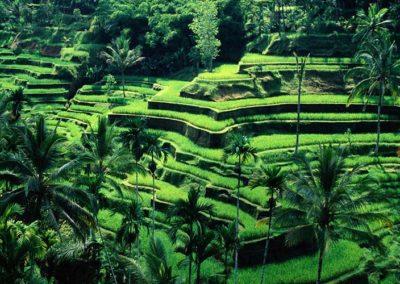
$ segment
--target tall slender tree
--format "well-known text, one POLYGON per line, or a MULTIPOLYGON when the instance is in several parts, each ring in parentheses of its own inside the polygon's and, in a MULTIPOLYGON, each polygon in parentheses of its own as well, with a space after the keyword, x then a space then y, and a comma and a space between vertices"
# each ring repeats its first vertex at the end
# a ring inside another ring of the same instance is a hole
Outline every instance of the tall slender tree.
POLYGON ((381 130, 381 111, 384 104, 384 100, 385 96, 398 96, 400 93, 400 61, 396 57, 396 52, 397 48, 395 42, 391 42, 387 36, 382 35, 382 37, 370 42, 365 43, 356 58, 357 62, 361 62, 362 64, 348 71, 347 78, 352 78, 357 82, 349 97, 347 105, 349 106, 355 98, 362 97, 363 103, 368 104, 371 98, 377 96, 377 135, 374 153, 378 156, 381 130))
POLYGON ((387 27, 394 22, 387 18, 388 8, 384 8, 380 9, 377 3, 371 3, 366 14, 364 10, 360 10, 357 14, 357 30, 354 36, 354 40, 361 43, 367 42, 376 39, 379 35, 384 34, 388 32, 387 27))
POLYGON ((226 284, 227 283, 230 270, 229 267, 229 256, 233 257, 233 253, 235 249, 235 239, 236 241, 235 232, 235 223, 233 222, 228 225, 225 225, 218 228, 220 248, 221 248, 223 256, 222 256, 224 264, 224 283, 226 284))
POLYGON ((197 231, 201 229, 203 224, 207 223, 208 219, 212 212, 213 206, 205 202, 200 199, 200 190, 191 188, 186 199, 179 199, 172 207, 168 214, 171 226, 170 234, 173 240, 185 245, 183 246, 178 246, 183 253, 188 256, 189 263, 188 274, 188 283, 192 283, 192 271, 193 255, 195 248, 195 235, 197 231))
POLYGON ((123 31, 120 36, 113 40, 111 45, 108 45, 102 55, 106 60, 107 63, 117 69, 120 73, 122 78, 123 96, 126 97, 125 88, 125 77, 126 69, 136 64, 144 59, 144 57, 141 57, 141 48, 137 47, 133 49, 130 49, 130 41, 127 31, 123 31))
POLYGON ((225 159, 229 156, 233 156, 237 158, 235 170, 237 175, 236 207, 235 232, 235 236, 236 240, 235 245, 235 255, 234 280, 235 284, 237 284, 238 278, 237 272, 238 272, 239 241, 239 220, 240 198, 240 192, 242 173, 242 167, 244 163, 251 159, 257 159, 255 148, 251 146, 250 138, 245 135, 240 133, 233 133, 228 136, 228 145, 225 147, 224 152, 225 159))
POLYGON ((209 0, 204 1, 200 2, 196 10, 194 18, 192 22, 189 27, 193 32, 195 36, 196 43, 196 47, 200 54, 201 60, 203 64, 209 72, 213 70, 213 60, 218 56, 221 43, 217 37, 218 33, 218 10, 215 1, 209 0))
POLYGON ((252 188, 259 187, 266 187, 268 190, 268 194, 269 198, 268 203, 269 214, 268 218, 267 218, 262 221, 266 221, 268 225, 267 234, 264 250, 260 283, 263 284, 264 282, 266 263, 267 258, 271 232, 273 217, 274 210, 276 206, 277 200, 281 196, 283 191, 285 187, 285 175, 278 166, 274 166, 268 167, 261 165, 254 173, 250 181, 250 185, 252 188))
MULTIPOLYGON (((141 207, 139 195, 139 175, 145 174, 145 168, 140 163, 146 151, 145 149, 146 145, 146 119, 143 117, 138 117, 128 120, 125 124, 128 130, 121 132, 120 138, 125 147, 130 151, 134 159, 135 163, 134 171, 135 175, 135 194, 136 198, 135 205, 141 207)), ((137 254, 140 258, 140 238, 136 238, 137 254)), ((141 224, 142 220, 138 219, 139 223, 141 224)))
MULTIPOLYGON (((97 218, 101 205, 102 196, 100 192, 101 189, 107 186, 111 186, 122 195, 121 188, 111 175, 113 173, 119 173, 124 164, 128 164, 130 156, 125 152, 122 146, 117 144, 119 138, 115 129, 114 125, 109 125, 106 117, 99 116, 96 132, 92 126, 90 133, 84 135, 83 139, 80 159, 85 162, 91 165, 92 171, 94 175, 94 179, 89 181, 89 188, 91 192, 95 197, 92 203, 92 209, 95 217, 97 230, 104 246, 105 246, 105 243, 101 229, 97 218)), ((111 262, 109 253, 106 247, 104 249, 114 282, 116 283, 116 279, 113 267, 111 262)))
POLYGON ((321 146, 316 166, 312 165, 310 160, 303 156, 298 157, 297 163, 299 167, 292 176, 294 186, 287 189, 284 194, 285 206, 277 214, 276 221, 281 227, 289 229, 286 238, 288 245, 295 245, 304 241, 315 240, 318 248, 318 262, 316 284, 320 284, 324 257, 330 242, 343 239, 368 242, 372 245, 377 244, 377 237, 373 235, 370 226, 371 222, 389 225, 390 221, 378 210, 373 210, 370 204, 382 198, 373 193, 377 183, 369 176, 357 176, 362 168, 361 166, 348 170, 345 166, 345 148, 336 149, 331 146, 321 146))
POLYGON ((28 97, 24 95, 24 88, 20 87, 17 87, 19 88, 9 90, 6 93, 5 97, 5 101, 4 101, 6 105, 10 105, 11 111, 11 121, 15 121, 19 120, 21 116, 21 112, 25 103, 30 103, 30 101, 28 97))
POLYGON ((157 166, 155 159, 160 159, 164 161, 168 158, 168 152, 163 146, 162 148, 162 143, 161 139, 162 135, 158 133, 148 133, 145 137, 145 150, 148 155, 150 155, 151 159, 148 166, 149 171, 152 177, 152 233, 154 236, 155 224, 156 202, 156 195, 155 182, 157 166))
POLYGON ((297 90, 298 95, 297 106, 297 117, 296 130, 296 134, 295 155, 299 154, 298 153, 299 144, 300 130, 300 120, 301 106, 301 102, 302 86, 305 75, 305 71, 307 62, 309 55, 307 57, 303 58, 299 58, 299 57, 295 52, 294 55, 296 59, 296 71, 298 83, 297 90))

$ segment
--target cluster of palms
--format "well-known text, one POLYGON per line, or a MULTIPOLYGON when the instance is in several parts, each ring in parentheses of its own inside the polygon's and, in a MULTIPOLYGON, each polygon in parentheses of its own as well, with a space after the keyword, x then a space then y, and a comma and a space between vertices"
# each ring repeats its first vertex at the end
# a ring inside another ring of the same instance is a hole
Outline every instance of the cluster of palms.
MULTIPOLYGON (((104 268, 103 277, 114 282, 128 282, 151 283, 158 279, 159 283, 175 283, 178 277, 174 274, 162 244, 154 235, 155 225, 155 183, 157 162, 167 156, 159 135, 148 131, 143 118, 129 120, 121 132, 105 118, 100 116, 96 128, 84 133, 80 142, 71 144, 58 134, 58 125, 49 130, 42 116, 35 123, 10 120, 8 112, 4 111, 2 120, 0 172, 3 186, 0 202, 0 212, 3 219, 0 234, 2 248, 0 270, 11 279, 22 279, 27 276, 26 270, 33 274, 36 266, 46 266, 47 275, 66 275, 59 269, 48 265, 66 262, 77 270, 70 259, 78 260, 94 270, 104 268), (123 214, 122 224, 115 237, 117 249, 110 250, 109 236, 100 229, 98 218, 99 211, 105 206, 123 214), (153 179, 152 221, 145 221, 140 200, 138 178, 146 172, 145 163, 153 179), (123 197, 122 178, 133 171, 137 177, 135 197, 121 205, 106 197, 108 190, 115 190, 123 197), (140 242, 140 227, 151 224, 150 247, 141 257, 140 242), (132 249, 134 243, 137 250, 136 256, 132 249)), ((260 162, 250 179, 251 187, 264 186, 269 197, 267 218, 259 221, 268 224, 263 261, 263 268, 266 264, 271 233, 276 226, 286 229, 288 245, 297 244, 307 238, 315 241, 319 250, 318 283, 321 278, 323 258, 329 243, 340 238, 376 242, 368 224, 372 221, 390 222, 382 214, 370 211, 368 205, 377 199, 372 188, 378 186, 367 177, 355 179, 360 167, 347 171, 344 164, 345 150, 328 147, 321 147, 316 166, 303 156, 296 156, 299 169, 292 173, 284 173, 279 167, 267 167, 260 162)), ((215 225, 211 219, 213 208, 201 198, 201 190, 190 189, 187 199, 177 201, 169 211, 168 218, 171 238, 176 244, 176 251, 187 256, 188 274, 186 281, 192 283, 193 264, 196 272, 196 284, 206 279, 201 272, 201 264, 210 257, 221 259, 225 268, 221 280, 226 283, 229 277, 231 260, 235 261, 234 270, 234 280, 237 284, 240 244, 239 233, 240 191, 243 185, 243 170, 251 159, 258 161, 255 149, 251 145, 251 139, 242 134, 234 134, 229 138, 225 153, 238 159, 234 170, 238 178, 238 185, 236 193, 237 207, 235 222, 214 230, 215 225)), ((101 277, 99 271, 85 274, 92 281, 101 277)), ((265 277, 264 268, 260 279, 263 284, 265 277)))

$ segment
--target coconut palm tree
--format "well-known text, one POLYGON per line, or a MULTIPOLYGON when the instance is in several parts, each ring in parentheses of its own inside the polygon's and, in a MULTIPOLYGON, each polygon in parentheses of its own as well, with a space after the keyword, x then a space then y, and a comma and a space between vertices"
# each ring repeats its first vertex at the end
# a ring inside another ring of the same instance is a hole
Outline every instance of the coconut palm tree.
POLYGON ((169 219, 171 226, 170 234, 174 241, 185 246, 178 245, 180 251, 187 255, 189 260, 188 277, 188 283, 191 283, 192 275, 193 254, 195 249, 195 235, 198 230, 202 228, 202 225, 209 221, 208 219, 212 212, 213 207, 212 205, 200 200, 200 190, 191 188, 186 199, 179 199, 168 212, 169 219))
POLYGON ((387 26, 391 24, 393 21, 389 19, 385 19, 387 14, 389 10, 386 8, 379 9, 378 3, 371 3, 366 14, 362 9, 358 12, 357 17, 358 24, 356 32, 354 36, 354 40, 358 42, 365 42, 375 38, 379 35, 387 32, 387 26))
POLYGON ((126 268, 129 272, 129 276, 133 278, 132 279, 134 283, 152 284, 176 284, 177 277, 173 273, 172 265, 168 263, 168 258, 166 250, 164 245, 160 239, 156 238, 151 238, 149 248, 146 252, 144 256, 145 261, 144 265, 135 260, 119 255, 119 261, 123 263, 126 268))
POLYGON ((196 267, 196 284, 201 284, 201 266, 204 261, 213 256, 217 254, 218 250, 218 241, 214 232, 209 229, 202 223, 202 228, 196 231, 194 238, 194 253, 195 257, 194 260, 196 267))
POLYGON ((22 280, 23 280, 27 264, 33 265, 36 261, 41 259, 44 255, 46 250, 46 246, 39 233, 38 223, 36 222, 27 225, 20 221, 15 220, 15 217, 21 216, 23 213, 23 209, 20 205, 14 204, 10 204, 1 212, 0 219, 0 281, 3 283, 17 283, 22 280))
POLYGON ((138 180, 139 174, 144 174, 145 170, 139 163, 145 153, 146 129, 146 118, 142 117, 137 117, 139 118, 135 118, 128 120, 125 124, 127 130, 121 133, 120 139, 123 143, 129 150, 132 154, 135 161, 135 170, 136 182, 135 186, 136 194, 136 203, 139 204, 139 187, 138 180))
MULTIPOLYGON (((122 195, 122 190, 112 176, 113 174, 116 175, 121 174, 121 168, 128 164, 130 156, 124 151, 123 147, 118 145, 117 140, 119 138, 115 129, 114 125, 109 125, 106 117, 102 117, 98 117, 97 132, 91 127, 91 131, 83 136, 80 159, 92 166, 94 176, 94 180, 89 180, 89 188, 92 194, 96 197, 92 203, 92 208, 96 223, 97 231, 98 231, 103 245, 105 246, 105 242, 100 228, 97 216, 100 208, 100 201, 103 199, 100 190, 105 187, 110 186, 122 195)), ((107 248, 104 247, 106 255, 114 282, 116 283, 116 279, 114 271, 107 248)))
POLYGON ((356 176, 362 168, 358 166, 348 171, 345 167, 345 148, 336 149, 331 146, 321 146, 316 166, 312 165, 310 160, 303 156, 299 157, 297 162, 299 169, 292 175, 293 186, 285 190, 284 199, 285 208, 280 209, 275 220, 283 228, 287 228, 286 241, 288 245, 295 245, 308 240, 315 240, 319 251, 316 284, 321 283, 321 276, 324 256, 330 243, 342 239, 364 242, 376 243, 377 239, 372 233, 370 226, 371 222, 375 224, 381 223, 386 225, 391 223, 381 212, 372 211, 370 204, 382 197, 375 196, 376 182, 369 176, 356 176))
POLYGON ((142 218, 143 213, 140 206, 133 200, 129 205, 123 204, 122 206, 119 202, 116 209, 115 205, 113 212, 117 212, 122 214, 123 218, 122 219, 121 225, 119 229, 116 234, 116 240, 124 246, 128 246, 131 252, 131 245, 139 239, 140 225, 141 225, 140 221, 142 218))
POLYGON ((123 96, 126 97, 125 90, 125 73, 126 69, 136 64, 144 59, 144 57, 141 57, 141 48, 137 47, 133 49, 130 49, 130 40, 126 31, 123 31, 121 35, 112 41, 112 44, 106 47, 106 51, 102 52, 102 56, 105 58, 107 63, 115 68, 120 72, 122 79, 123 92, 123 96))
POLYGON ((285 175, 278 166, 273 166, 269 167, 262 165, 257 169, 256 169, 250 180, 250 184, 252 188, 259 187, 264 187, 268 188, 268 193, 269 199, 268 203, 269 215, 266 220, 268 224, 267 235, 264 250, 260 284, 264 283, 265 270, 271 231, 272 226, 273 214, 274 210, 276 206, 277 200, 282 194, 285 187, 285 175))
POLYGON ((228 136, 228 144, 224 150, 225 159, 229 156, 233 156, 237 158, 237 161, 235 170, 237 174, 237 181, 236 204, 235 234, 236 238, 235 253, 234 281, 237 284, 238 279, 237 276, 238 264, 239 242, 239 216, 240 202, 239 204, 241 181, 242 169, 242 165, 249 160, 257 158, 256 154, 256 150, 251 145, 249 137, 245 135, 238 133, 233 133, 228 136))
POLYGON ((400 95, 400 60, 396 60, 396 43, 391 43, 388 37, 383 37, 367 43, 357 56, 357 61, 362 62, 363 64, 352 69, 346 74, 347 77, 355 79, 356 83, 349 97, 347 105, 349 106, 355 98, 362 97, 364 104, 367 104, 372 96, 378 96, 378 102, 377 113, 378 117, 377 126, 377 136, 375 150, 375 155, 378 155, 381 129, 381 110, 384 104, 384 97, 389 95, 396 96, 400 95))
MULTIPOLYGON (((146 172, 144 168, 140 163, 145 153, 146 129, 146 118, 142 117, 136 117, 138 118, 129 119, 125 124, 127 130, 123 131, 120 136, 120 139, 125 147, 131 152, 135 162, 134 170, 136 179, 135 184, 136 206, 140 206, 139 193, 139 175, 143 175, 146 172)), ((138 257, 140 257, 140 238, 137 238, 136 243, 138 250, 138 257)), ((142 219, 138 219, 139 223, 141 223, 142 219)))
POLYGON ((299 144, 300 128, 300 122, 301 104, 302 84, 305 76, 305 72, 307 61, 309 57, 309 53, 308 56, 300 59, 296 53, 294 53, 296 60, 296 71, 298 83, 298 92, 297 109, 297 113, 296 134, 295 155, 299 154, 298 153, 299 144))
POLYGON ((0 207, 3 208, 8 205, 13 203, 17 203, 25 206, 24 215, 24 219, 29 223, 36 220, 45 219, 47 224, 50 224, 57 232, 59 229, 58 219, 64 219, 82 238, 88 229, 94 225, 94 221, 92 215, 83 206, 90 203, 90 198, 84 191, 64 181, 68 173, 79 165, 79 161, 75 159, 65 162, 63 149, 65 146, 64 139, 57 134, 57 127, 51 131, 47 130, 44 118, 42 116, 37 120, 35 129, 33 130, 26 126, 21 128, 16 128, 17 134, 20 138, 21 144, 15 153, 11 152, 3 153, 0 158, 0 171, 8 170, 8 173, 15 175, 15 179, 23 180, 25 182, 16 186, 14 190, 6 193, 0 198, 0 207))
POLYGON ((168 158, 168 151, 162 146, 162 142, 160 139, 162 135, 158 133, 148 133, 145 137, 145 144, 146 144, 145 148, 146 153, 151 156, 151 161, 149 162, 148 169, 152 177, 152 195, 153 193, 152 200, 152 233, 154 236, 155 224, 155 216, 156 210, 155 206, 156 204, 156 197, 155 193, 156 191, 155 186, 155 182, 157 166, 155 159, 160 159, 164 161, 168 158))
POLYGON ((233 222, 228 225, 220 226, 218 229, 219 242, 219 246, 223 252, 224 272, 224 283, 226 284, 228 280, 229 272, 229 267, 228 258, 234 251, 236 238, 235 237, 235 223, 233 222))
POLYGON ((18 88, 11 90, 8 91, 5 98, 5 103, 6 105, 10 105, 11 109, 11 121, 15 121, 19 120, 21 116, 21 112, 25 103, 30 103, 30 101, 28 97, 24 95, 24 88, 22 87, 18 87, 18 88))

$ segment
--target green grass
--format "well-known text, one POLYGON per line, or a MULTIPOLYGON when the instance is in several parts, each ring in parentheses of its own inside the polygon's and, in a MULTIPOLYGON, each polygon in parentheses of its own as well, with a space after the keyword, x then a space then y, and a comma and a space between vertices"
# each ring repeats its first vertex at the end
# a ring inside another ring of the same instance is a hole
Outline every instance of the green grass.
MULTIPOLYGON (((177 84, 162 91, 156 95, 151 100, 153 101, 168 102, 187 105, 191 105, 209 108, 218 111, 223 111, 246 107, 267 105, 284 104, 297 104, 297 96, 293 95, 285 95, 263 98, 253 98, 238 100, 234 100, 218 102, 214 102, 181 97, 180 96, 180 90, 186 83, 181 84, 177 84)), ((346 95, 310 95, 306 94, 301 97, 302 104, 347 104, 348 96, 346 95)), ((400 105, 400 99, 395 100, 395 99, 389 97, 385 99, 385 105, 391 105, 395 104, 400 105)), ((352 103, 357 104, 362 104, 362 99, 357 99, 352 103)), ((377 98, 371 98, 370 103, 374 105, 377 101, 377 98)))
MULTIPOLYGON (((280 56, 264 55, 252 53, 246 53, 241 59, 240 63, 249 64, 288 64, 296 64, 296 58, 293 56, 280 56)), ((307 60, 309 64, 349 64, 354 63, 354 59, 350 58, 336 58, 330 57, 332 58, 315 57, 311 57, 307 60)))
POLYGON ((238 65, 234 64, 218 64, 214 69, 212 72, 200 72, 197 78, 205 80, 232 80, 249 79, 250 77, 249 75, 245 74, 238 74, 238 65))
POLYGON ((109 109, 107 107, 103 106, 89 106, 85 105, 73 104, 72 106, 71 104, 70 110, 72 110, 78 112, 92 113, 101 114, 107 113, 109 109))
POLYGON ((45 74, 52 74, 54 73, 52 68, 39 66, 27 65, 12 65, 0 64, 0 69, 7 69, 22 70, 26 70, 30 71, 34 73, 45 74))
MULTIPOLYGON (((298 257, 279 263, 274 263, 267 265, 266 276, 268 283, 275 284, 300 283, 311 283, 315 282, 317 271, 317 255, 307 256, 298 257)), ((363 250, 355 244, 347 241, 339 241, 339 242, 330 247, 326 255, 323 266, 322 277, 323 282, 336 278, 348 272, 353 271, 358 268, 363 256, 363 250)), ((261 271, 261 267, 254 268, 239 269, 239 283, 258 283, 261 271)), ((231 278, 229 283, 233 283, 233 278, 231 278)))
POLYGON ((104 95, 76 95, 74 98, 75 100, 83 102, 104 103, 107 103, 108 101, 108 96, 104 95))
POLYGON ((64 95, 68 93, 68 92, 66 89, 62 88, 56 88, 54 89, 24 89, 24 94, 29 95, 64 95))
POLYGON ((54 65, 65 66, 76 66, 77 64, 73 62, 61 60, 60 58, 54 57, 45 57, 38 54, 30 54, 22 53, 24 54, 14 55, 6 55, 0 56, 0 62, 3 60, 16 60, 20 59, 29 60, 40 63, 50 63, 54 65))
MULTIPOLYGON (((191 154, 202 158, 218 162, 223 162, 224 149, 212 149, 199 146, 193 142, 187 137, 174 132, 160 131, 156 131, 162 133, 162 139, 171 143, 176 147, 178 151, 191 154)), ((251 138, 251 145, 256 148, 257 152, 281 149, 294 148, 296 139, 295 134, 275 134, 271 135, 262 135, 251 138)), ((300 134, 300 146, 302 147, 306 146, 332 143, 333 144, 348 144, 348 136, 343 133, 339 133, 335 134, 300 134)), ((374 143, 376 139, 376 133, 364 133, 360 134, 351 134, 351 139, 352 143, 374 143)), ((400 134, 392 133, 381 133, 381 143, 400 143, 400 134)), ((231 164, 235 162, 233 158, 229 158, 226 162, 231 164)))
POLYGON ((70 112, 64 111, 62 111, 58 113, 58 115, 60 118, 71 119, 86 123, 86 124, 94 126, 97 120, 97 116, 88 115, 83 113, 70 112))
MULTIPOLYGON (((137 101, 136 103, 125 106, 119 106, 112 109, 112 112, 116 114, 139 115, 160 117, 180 120, 191 124, 196 127, 210 131, 218 132, 226 130, 227 128, 236 124, 269 121, 296 121, 296 113, 286 113, 263 115, 256 115, 229 119, 217 121, 210 117, 205 115, 192 114, 188 113, 164 110, 147 109, 147 102, 137 101)), ((373 120, 377 118, 376 114, 366 113, 303 113, 301 117, 302 122, 307 121, 350 121, 373 120)), ((382 120, 390 120, 392 117, 386 115, 382 115, 382 120)))
POLYGON ((184 173, 187 175, 192 175, 199 178, 207 181, 216 186, 222 187, 230 189, 234 189, 236 185, 236 179, 234 178, 223 177, 219 175, 209 171, 204 170, 198 167, 185 164, 172 159, 170 159, 165 163, 165 167, 177 171, 184 173))

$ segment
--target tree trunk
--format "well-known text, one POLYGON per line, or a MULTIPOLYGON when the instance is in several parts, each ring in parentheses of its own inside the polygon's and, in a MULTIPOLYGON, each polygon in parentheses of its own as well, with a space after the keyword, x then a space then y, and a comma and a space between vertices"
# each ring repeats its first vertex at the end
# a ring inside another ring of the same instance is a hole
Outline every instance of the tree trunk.
POLYGON ((378 114, 377 131, 377 136, 375 150, 374 152, 375 156, 378 156, 380 140, 381 126, 381 110, 383 102, 384 94, 385 93, 381 91, 381 94, 379 98, 378 105, 378 114))
POLYGON ((298 93, 297 108, 297 115, 296 132, 296 138, 295 155, 299 154, 298 153, 299 144, 300 126, 300 122, 301 104, 301 83, 299 83, 298 93))
POLYGON ((264 277, 265 273, 267 256, 269 247, 270 235, 272 224, 273 211, 274 207, 274 203, 273 192, 272 195, 272 199, 271 201, 269 211, 270 209, 270 218, 268 226, 267 234, 267 238, 265 244, 263 258, 262 268, 260 284, 263 284, 264 282, 264 277))
POLYGON ((197 265, 196 278, 196 284, 200 284, 201 276, 201 265, 200 261, 197 261, 197 265))
POLYGON ((226 249, 224 259, 224 267, 225 271, 224 275, 225 273, 224 278, 224 284, 227 284, 228 276, 228 252, 226 247, 226 249))
MULTIPOLYGON (((138 162, 137 160, 135 161, 136 165, 136 171, 135 175, 136 181, 135 187, 136 201, 136 206, 139 206, 139 198, 138 181, 138 162)), ((140 237, 138 236, 136 241, 137 253, 137 257, 140 258, 140 237)), ((141 224, 141 220, 139 220, 139 227, 141 224)))
POLYGON ((152 211, 152 234, 154 237, 155 225, 155 216, 156 204, 155 197, 156 199, 155 192, 155 177, 153 172, 152 176, 152 180, 153 194, 152 211))
POLYGON ((122 78, 123 92, 123 97, 126 98, 125 87, 125 73, 126 72, 122 71, 122 78))
POLYGON ((109 253, 105 243, 104 240, 101 230, 98 223, 97 214, 95 217, 97 229, 99 233, 100 238, 103 245, 107 261, 110 267, 111 273, 113 278, 113 282, 116 284, 117 284, 117 282, 113 267, 111 262, 109 253))
POLYGON ((234 278, 234 283, 237 284, 238 282, 238 265, 239 245, 239 209, 240 203, 239 199, 240 191, 241 168, 241 158, 239 154, 238 169, 238 181, 237 190, 236 205, 236 209, 235 230, 235 257, 234 278))
POLYGON ((324 248, 320 249, 320 252, 318 262, 318 268, 316 284, 320 284, 321 282, 322 267, 323 261, 324 252, 324 248))
POLYGON ((192 272, 192 257, 190 253, 189 258, 189 268, 188 275, 189 273, 188 278, 188 283, 191 284, 192 272))

